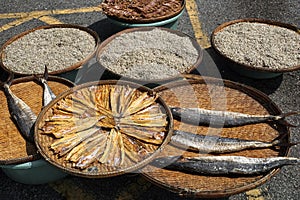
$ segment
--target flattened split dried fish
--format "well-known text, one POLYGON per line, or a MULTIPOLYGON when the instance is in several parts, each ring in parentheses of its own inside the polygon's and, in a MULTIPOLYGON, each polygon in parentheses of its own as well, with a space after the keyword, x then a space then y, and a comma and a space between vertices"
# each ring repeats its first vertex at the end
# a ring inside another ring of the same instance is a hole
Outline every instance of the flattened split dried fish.
POLYGON ((255 158, 240 156, 210 156, 198 157, 184 158, 180 156, 171 156, 167 157, 163 157, 155 159, 151 164, 155 166, 173 170, 177 170, 189 173, 205 174, 210 175, 224 175, 235 174, 250 175, 261 174, 269 171, 276 168, 281 167, 285 165, 296 165, 300 164, 300 159, 292 157, 282 157, 260 158, 255 158))
POLYGON ((85 169, 97 162, 101 164, 114 169, 134 164, 140 161, 154 152, 163 141, 166 135, 168 122, 167 117, 160 105, 156 101, 158 97, 157 95, 148 94, 148 92, 142 92, 127 85, 95 85, 74 91, 56 102, 49 111, 49 115, 44 119, 44 123, 40 128, 42 134, 50 135, 56 137, 50 147, 54 153, 68 162, 71 162, 73 167, 81 169, 85 169))
POLYGON ((236 126, 240 126, 248 124, 268 122, 272 121, 276 121, 290 126, 295 126, 290 124, 284 120, 287 116, 296 115, 300 114, 300 112, 291 112, 279 115, 254 115, 246 114, 235 112, 226 111, 210 110, 198 108, 187 108, 171 107, 171 111, 174 117, 175 118, 180 119, 185 122, 197 125, 199 124, 212 125, 236 126))
POLYGON ((3 86, 5 94, 7 98, 8 107, 10 112, 11 116, 17 125, 21 133, 27 141, 32 142, 33 142, 33 133, 34 135, 33 128, 34 123, 35 125, 36 118, 37 118, 35 114, 27 104, 13 93, 10 89, 10 85, 11 85, 13 79, 13 75, 11 75, 8 80, 7 82, 3 83, 3 86))
POLYGON ((227 138, 223 137, 195 134, 178 130, 174 130, 173 134, 171 138, 171 144, 183 148, 209 153, 224 153, 235 152, 247 149, 261 148, 265 148, 272 147, 277 145, 281 145, 290 146, 295 145, 298 143, 292 144, 281 144, 280 140, 275 140, 271 142, 267 142, 251 140, 245 140, 234 138, 227 138))

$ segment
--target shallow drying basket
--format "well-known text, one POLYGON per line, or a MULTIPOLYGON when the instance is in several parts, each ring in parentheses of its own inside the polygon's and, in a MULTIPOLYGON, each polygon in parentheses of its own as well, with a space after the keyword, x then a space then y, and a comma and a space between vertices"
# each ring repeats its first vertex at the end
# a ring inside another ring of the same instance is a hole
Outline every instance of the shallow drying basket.
POLYGON ((222 53, 215 44, 215 35, 226 27, 239 23, 247 22, 254 23, 259 23, 266 24, 272 26, 276 26, 288 29, 294 31, 300 35, 300 33, 299 28, 290 24, 269 20, 264 19, 252 18, 248 18, 246 19, 239 19, 223 23, 214 30, 211 35, 211 41, 213 49, 224 59, 228 62, 230 68, 235 71, 242 75, 252 78, 258 79, 271 78, 278 76, 285 72, 295 71, 300 69, 300 65, 299 65, 292 67, 280 69, 262 68, 261 66, 260 68, 238 62, 222 53))
POLYGON ((172 132, 173 128, 173 121, 172 116, 169 109, 161 98, 159 96, 155 102, 159 104, 166 114, 167 118, 167 122, 165 134, 161 144, 158 145, 154 152, 147 157, 140 161, 135 163, 133 162, 127 165, 123 166, 117 166, 117 167, 104 164, 101 163, 96 160, 84 169, 74 167, 74 163, 65 160, 66 156, 59 156, 52 151, 49 147, 56 138, 51 135, 42 133, 41 127, 43 127, 48 116, 51 116, 52 108, 59 102, 69 95, 70 95, 83 89, 89 89, 92 87, 103 86, 105 85, 110 87, 118 85, 127 86, 134 88, 140 92, 148 92, 149 95, 151 95, 153 91, 148 88, 132 82, 109 80, 101 81, 91 82, 76 86, 70 90, 66 91, 59 96, 47 106, 43 110, 38 117, 37 121, 35 125, 35 142, 39 151, 44 158, 52 164, 58 167, 71 174, 78 176, 90 178, 101 178, 115 176, 126 173, 135 171, 151 162, 154 157, 160 152, 164 149, 165 145, 169 142, 172 132))
MULTIPOLYGON (((0 105, 1 110, 0 131, 1 136, 0 139, 0 165, 18 164, 39 159, 42 157, 38 154, 36 146, 32 143, 26 142, 19 131, 14 122, 13 122, 8 109, 6 96, 2 89, 0 92, 0 105)), ((20 98, 33 110, 36 115, 38 115, 42 108, 43 94, 43 87, 36 80, 33 76, 27 76, 29 77, 24 77, 13 80, 11 87, 10 87, 13 93, 20 98)), ((73 86, 73 83, 65 79, 53 76, 49 76, 48 83, 52 90, 57 95, 68 89, 73 86)))
MULTIPOLYGON (((153 89, 164 99, 168 106, 191 107, 196 107, 219 110, 224 109, 231 111, 253 114, 281 114, 280 109, 264 94, 250 87, 229 81, 225 81, 218 79, 195 76, 189 76, 193 79, 171 82, 153 89)), ((182 172, 158 168, 150 164, 143 169, 143 175, 149 180, 155 184, 166 189, 184 196, 207 198, 216 198, 228 196, 255 188, 268 180, 277 173, 280 169, 275 169, 266 174, 251 176, 215 176, 190 174, 182 172)), ((216 134, 225 137, 264 141, 271 141, 280 135, 287 134, 287 136, 283 138, 283 142, 289 142, 289 130, 286 126, 279 124, 274 124, 262 123, 229 128, 223 128, 219 129, 206 126, 196 126, 187 124, 174 119, 174 130, 182 130, 199 134, 216 134)), ((268 157, 287 156, 289 151, 289 147, 281 147, 277 149, 262 149, 246 150, 234 153, 229 153, 224 155, 237 155, 251 157, 268 157)), ((159 157, 175 155, 181 155, 189 157, 200 156, 206 156, 200 153, 177 148, 169 144, 159 156, 159 157)))
MULTIPOLYGON (((114 15, 105 14, 108 15, 106 16, 114 20, 116 20, 120 22, 120 23, 133 24, 141 24, 152 23, 159 22, 165 20, 167 20, 178 15, 184 10, 185 6, 185 0, 181 0, 181 5, 180 9, 174 11, 168 14, 163 13, 161 16, 154 17, 150 18, 138 19, 123 17, 118 17, 114 15)), ((156 10, 158 10, 157 8, 156 10)), ((129 16, 131 16, 130 14, 129 16)))
MULTIPOLYGON (((189 38, 192 43, 193 47, 197 50, 198 54, 197 61, 184 72, 181 74, 188 74, 190 73, 199 66, 202 61, 203 55, 203 51, 201 47, 194 38, 191 37, 182 32, 175 30, 170 29, 161 27, 140 27, 138 28, 134 28, 126 29, 115 34, 108 38, 99 45, 98 50, 96 54, 97 61, 99 62, 100 66, 104 68, 107 72, 115 77, 133 82, 142 83, 140 84, 153 83, 161 83, 181 78, 179 74, 168 78, 156 79, 149 80, 132 78, 130 77, 121 75, 114 72, 109 69, 101 64, 100 59, 101 54, 105 51, 107 45, 118 37, 122 35, 134 32, 145 32, 150 31, 154 29, 160 29, 177 35, 181 37, 185 37, 189 38)), ((125 45, 127 44, 123 44, 121 45, 125 45)), ((147 47, 142 47, 145 48, 147 47)))
MULTIPOLYGON (((7 41, 5 43, 1 48, 0 51, 0 65, 4 70, 8 72, 12 72, 17 75, 22 76, 28 75, 32 75, 32 74, 16 72, 11 70, 7 67, 5 65, 3 61, 6 59, 6 55, 5 51, 6 47, 10 45, 14 42, 20 39, 26 35, 35 31, 44 29, 59 28, 67 28, 78 29, 85 32, 89 34, 94 38, 95 42, 95 47, 93 51, 86 57, 82 60, 70 66, 65 66, 65 68, 63 69, 58 70, 54 71, 49 70, 49 73, 54 75, 61 74, 67 78, 72 71, 80 67, 86 62, 93 57, 96 51, 98 44, 100 41, 99 37, 96 32, 88 28, 82 26, 70 24, 55 24, 57 25, 52 25, 40 26, 26 31, 14 36, 7 41)), ((42 60, 41 63, 43 63, 42 60)), ((49 65, 48 68, 49 69, 49 65)))

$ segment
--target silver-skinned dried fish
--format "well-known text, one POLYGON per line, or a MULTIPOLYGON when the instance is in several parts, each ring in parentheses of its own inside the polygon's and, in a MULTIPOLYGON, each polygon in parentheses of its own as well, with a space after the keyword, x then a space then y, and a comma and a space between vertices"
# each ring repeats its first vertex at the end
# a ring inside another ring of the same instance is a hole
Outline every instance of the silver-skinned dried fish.
POLYGON ((46 65, 45 68, 43 76, 34 75, 37 80, 42 84, 44 89, 43 92, 43 106, 45 106, 49 104, 52 100, 56 98, 56 96, 49 86, 47 82, 48 78, 48 70, 46 65))
POLYGON ((30 142, 33 142, 33 136, 34 132, 33 131, 33 127, 37 118, 35 114, 31 109, 23 100, 18 97, 11 91, 10 86, 12 82, 13 78, 13 74, 12 76, 11 74, 7 82, 1 84, 3 84, 4 91, 7 98, 8 107, 10 112, 10 114, 25 139, 30 142))
MULTIPOLYGON (((279 140, 275 140, 271 142, 267 142, 251 140, 246 140, 235 138, 230 138, 215 136, 195 134, 183 131, 178 130, 174 130, 173 134, 171 138, 171 144, 172 144, 178 147, 208 153, 224 153, 235 152, 247 149, 261 148, 265 148, 272 147, 277 145, 281 145, 279 140)), ((291 146, 295 144, 285 144, 291 146)))
POLYGON ((174 117, 183 121, 184 122, 197 125, 200 124, 208 125, 240 126, 249 124, 275 121, 291 126, 295 125, 290 124, 284 120, 287 116, 296 115, 300 114, 300 112, 292 112, 286 113, 279 115, 254 115, 235 112, 225 111, 211 110, 199 108, 187 108, 171 107, 171 111, 174 117))
POLYGON ((181 156, 171 156, 167 157, 163 157, 155 159, 151 164, 157 167, 162 167, 167 169, 176 170, 189 173, 193 173, 211 175, 225 175, 234 174, 251 175, 260 174, 268 172, 273 169, 287 165, 296 165, 300 164, 300 159, 292 157, 280 157, 260 158, 256 158, 240 156, 212 156, 196 157, 184 158, 181 156))

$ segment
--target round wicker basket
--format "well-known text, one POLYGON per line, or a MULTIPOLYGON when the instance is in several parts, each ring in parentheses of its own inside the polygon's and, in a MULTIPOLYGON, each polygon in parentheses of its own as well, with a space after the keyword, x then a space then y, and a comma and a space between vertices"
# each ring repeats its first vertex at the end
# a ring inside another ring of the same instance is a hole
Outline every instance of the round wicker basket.
MULTIPOLYGON (((92 87, 104 86, 113 87, 117 85, 128 86, 135 89, 140 92, 144 92, 153 93, 150 89, 141 85, 135 83, 123 81, 107 80, 91 82, 76 86, 70 90, 66 91, 59 96, 47 106, 43 109, 39 116, 35 125, 35 142, 38 150, 44 158, 52 164, 65 171, 71 174, 84 177, 91 178, 101 178, 114 176, 135 171, 148 164, 158 153, 162 151, 164 147, 169 141, 172 134, 173 126, 173 121, 172 116, 169 109, 161 98, 159 96, 156 100, 156 103, 158 103, 164 111, 167 117, 167 124, 165 128, 165 135, 161 143, 157 145, 154 151, 142 160, 137 162, 131 162, 128 164, 121 165, 116 167, 108 164, 101 163, 96 160, 94 161, 85 168, 82 169, 74 166, 75 164, 65 159, 67 155, 59 156, 52 151, 49 147, 57 139, 51 135, 47 134, 43 134, 41 127, 43 127, 48 117, 52 115, 52 110, 58 102, 62 102, 64 98, 77 92, 87 89, 89 90, 92 87)), ((128 159, 125 155, 125 159, 128 159)), ((132 149, 131 151, 136 151, 132 149)), ((106 141, 109 139, 105 139, 106 141)))
MULTIPOLYGON (((0 145, 0 165, 15 164, 22 163, 35 160, 41 157, 38 153, 36 146, 32 143, 26 142, 19 131, 12 119, 9 112, 6 97, 2 89, 0 92, 0 105, 1 111, 0 130, 1 134, 0 145)), ((33 110, 37 116, 42 109, 43 97, 43 88, 36 80, 33 76, 28 76, 13 80, 11 87, 10 87, 13 93, 20 98, 33 110)), ((57 95, 75 85, 71 82, 62 78, 53 76, 49 76, 48 80, 48 84, 55 94, 57 95)))
MULTIPOLYGON (((184 72, 181 74, 186 74, 191 73, 194 69, 198 67, 202 61, 203 55, 203 51, 201 47, 194 38, 191 37, 179 31, 166 28, 158 27, 140 27, 138 28, 134 28, 126 29, 115 34, 108 38, 99 45, 98 50, 96 54, 96 57, 101 67, 102 67, 110 74, 114 77, 118 79, 127 80, 132 82, 136 82, 141 84, 156 83, 163 83, 168 81, 175 80, 179 78, 180 74, 172 76, 168 78, 154 79, 149 80, 143 79, 132 78, 128 76, 125 76, 121 74, 118 74, 109 69, 102 64, 101 63, 100 59, 101 55, 105 50, 109 44, 111 42, 121 35, 123 35, 134 32, 144 32, 151 31, 154 29, 160 29, 164 31, 166 31, 170 33, 175 34, 181 37, 188 37, 192 43, 193 47, 197 50, 198 54, 198 56, 195 63, 192 65, 184 72)), ((142 47, 147 49, 147 46, 142 47)), ((121 45, 125 45, 127 44, 123 44, 121 45)))
MULTIPOLYGON (((96 32, 88 28, 82 26, 70 24, 56 24, 52 25, 40 26, 26 31, 14 36, 7 41, 5 43, 1 48, 0 51, 0 67, 1 67, 6 71, 10 73, 13 72, 15 75, 20 76, 32 75, 34 73, 23 73, 15 71, 13 71, 6 66, 5 67, 4 61, 6 57, 5 49, 10 45, 16 41, 29 34, 35 31, 43 29, 60 28, 68 28, 77 29, 85 32, 89 34, 94 38, 95 42, 95 47, 93 51, 86 57, 82 60, 70 66, 65 66, 65 68, 53 71, 49 70, 49 73, 53 75, 62 74, 73 71, 74 70, 80 67, 94 56, 99 42, 100 42, 100 39, 96 32)), ((43 63, 43 61, 40 62, 43 63)), ((49 69, 49 65, 48 68, 49 69)))
POLYGON ((295 71, 300 69, 300 65, 298 65, 291 67, 279 69, 271 68, 260 67, 256 67, 249 65, 244 64, 232 58, 230 58, 223 53, 222 53, 218 47, 215 43, 215 35, 222 31, 225 28, 235 24, 246 22, 254 23, 258 23, 285 28, 289 30, 291 30, 299 34, 300 36, 300 33, 299 28, 293 25, 275 21, 271 20, 262 19, 256 18, 247 18, 245 19, 239 19, 226 22, 217 27, 212 33, 211 36, 211 43, 213 48, 217 53, 219 55, 228 62, 230 68, 235 71, 243 75, 247 76, 251 78, 261 79, 266 78, 272 78, 280 75, 285 72, 295 71))
MULTIPOLYGON (((179 106, 192 107, 196 106, 201 108, 212 109, 214 103, 223 102, 228 102, 220 106, 225 110, 253 114, 281 114, 280 109, 263 93, 247 86, 229 81, 205 77, 195 76, 190 76, 187 80, 177 81, 165 84, 154 89, 165 101, 168 106, 179 106), (215 91, 219 91, 217 96, 212 96, 215 91), (224 90, 224 95, 220 95, 222 90, 224 90)), ((277 173, 280 169, 276 169, 264 174, 252 176, 219 176, 199 175, 164 169, 155 167, 151 163, 142 170, 145 177, 154 184, 183 196, 202 198, 218 198, 228 196, 252 189, 264 183, 277 173)), ((205 126, 197 126, 184 123, 174 119, 174 130, 181 130, 198 134, 214 134, 218 133, 219 136, 231 138, 237 138, 249 140, 272 141, 279 136, 286 135, 282 142, 289 143, 289 128, 281 124, 270 124, 266 123, 254 124, 236 127, 224 128, 216 128, 205 126)), ((261 149, 244 150, 239 152, 223 154, 226 155, 237 155, 251 157, 268 157, 287 156, 289 151, 289 147, 280 147, 275 149, 271 148, 261 149)), ((182 155, 186 157, 204 156, 206 154, 177 148, 172 145, 167 145, 163 152, 158 157, 177 155, 182 155)))

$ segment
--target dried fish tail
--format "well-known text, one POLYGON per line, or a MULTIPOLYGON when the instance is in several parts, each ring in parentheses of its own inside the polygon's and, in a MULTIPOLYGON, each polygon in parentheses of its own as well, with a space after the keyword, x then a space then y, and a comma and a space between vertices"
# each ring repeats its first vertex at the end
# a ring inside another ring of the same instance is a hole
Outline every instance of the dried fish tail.
POLYGON ((45 106, 49 104, 52 100, 56 98, 56 96, 49 86, 47 82, 48 78, 48 70, 46 65, 45 64, 45 68, 44 72, 43 77, 37 76, 39 75, 34 75, 35 78, 41 83, 42 83, 44 89, 43 94, 43 106, 45 106))

